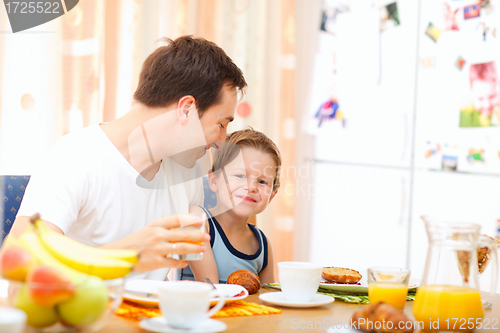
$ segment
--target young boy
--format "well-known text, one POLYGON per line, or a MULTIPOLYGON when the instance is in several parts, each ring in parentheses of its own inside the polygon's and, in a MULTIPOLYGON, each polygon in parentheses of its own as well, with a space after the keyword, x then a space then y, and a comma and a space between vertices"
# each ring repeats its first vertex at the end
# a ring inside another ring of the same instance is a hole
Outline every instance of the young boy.
POLYGON ((211 236, 211 247, 205 252, 202 261, 189 261, 189 266, 179 272, 178 277, 182 280, 201 280, 208 277, 212 282, 226 283, 228 275, 237 270, 247 270, 259 276, 262 283, 268 283, 275 282, 274 275, 274 263, 271 245, 262 231, 248 222, 251 217, 262 212, 275 196, 280 185, 278 172, 281 166, 281 158, 277 146, 265 135, 252 129, 247 129, 229 134, 224 146, 215 156, 213 168, 209 173, 209 186, 217 195, 217 206, 209 210, 194 205, 190 212, 205 212, 207 216, 207 231, 211 236))

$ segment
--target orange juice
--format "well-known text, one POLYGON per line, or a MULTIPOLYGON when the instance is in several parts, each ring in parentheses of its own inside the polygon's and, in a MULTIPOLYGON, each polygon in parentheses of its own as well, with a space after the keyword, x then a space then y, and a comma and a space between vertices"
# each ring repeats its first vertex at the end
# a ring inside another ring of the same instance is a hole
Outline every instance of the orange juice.
MULTIPOLYGON (((179 229, 188 229, 194 231, 205 232, 204 229, 203 229, 199 227, 184 226, 179 229)), ((188 243, 198 245, 203 245, 203 242, 199 242, 185 241, 185 243, 188 243)), ((179 243, 174 241, 174 242, 171 243, 179 243)))
POLYGON ((438 285, 431 285, 418 288, 413 308, 413 313, 417 321, 422 323, 426 331, 432 332, 441 331, 457 331, 472 332, 474 328, 480 324, 484 314, 481 299, 480 292, 475 289, 465 287, 438 285))
POLYGON ((371 282, 368 287, 369 301, 372 304, 379 302, 384 302, 389 304, 401 310, 404 310, 408 289, 406 284, 397 283, 379 282, 371 282))

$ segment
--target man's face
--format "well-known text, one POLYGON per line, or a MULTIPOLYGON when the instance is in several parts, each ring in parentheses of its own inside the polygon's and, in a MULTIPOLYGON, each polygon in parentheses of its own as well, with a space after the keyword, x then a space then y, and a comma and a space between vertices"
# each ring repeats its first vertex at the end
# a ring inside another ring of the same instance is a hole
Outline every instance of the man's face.
MULTIPOLYGON (((221 102, 209 108, 204 112, 200 121, 207 146, 210 145, 214 146, 215 148, 219 148, 216 143, 226 141, 227 127, 234 118, 234 115, 237 103, 237 92, 236 88, 225 85, 222 88, 222 97, 221 102)), ((198 159, 204 156, 207 150, 208 149, 203 149, 199 154, 198 159)))
POLYGON ((496 82, 492 80, 476 80, 472 82, 471 90, 473 101, 474 107, 480 112, 483 117, 489 118, 494 107, 499 104, 499 98, 498 93, 496 87, 496 82))
POLYGON ((201 119, 198 118, 198 114, 196 110, 189 122, 194 127, 184 126, 183 131, 184 138, 182 143, 178 143, 181 145, 194 140, 197 143, 191 145, 189 149, 183 151, 172 156, 172 159, 179 164, 191 169, 198 159, 202 158, 206 153, 208 149, 208 144, 218 149, 217 142, 225 142, 226 138, 227 125, 233 120, 237 102, 237 92, 235 88, 224 85, 221 90, 222 92, 222 97, 219 103, 207 109, 203 114, 201 119))

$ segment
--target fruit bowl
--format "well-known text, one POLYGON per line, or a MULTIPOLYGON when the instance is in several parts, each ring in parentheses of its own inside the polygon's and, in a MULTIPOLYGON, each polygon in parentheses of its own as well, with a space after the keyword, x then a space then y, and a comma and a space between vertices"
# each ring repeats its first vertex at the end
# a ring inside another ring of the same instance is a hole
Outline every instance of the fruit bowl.
POLYGON ((0 290, 0 298, 5 297, 5 299, 0 301, 9 306, 18 308, 26 312, 27 318, 28 332, 33 333, 89 333, 100 329, 110 318, 121 303, 124 283, 124 278, 104 280, 89 276, 89 279, 73 287, 71 297, 67 298, 68 285, 64 285, 37 283, 28 283, 5 279, 0 281, 0 285, 6 286, 6 293, 0 290), (43 306, 43 302, 52 302, 56 305, 43 306), (57 297, 65 300, 57 303, 57 297))

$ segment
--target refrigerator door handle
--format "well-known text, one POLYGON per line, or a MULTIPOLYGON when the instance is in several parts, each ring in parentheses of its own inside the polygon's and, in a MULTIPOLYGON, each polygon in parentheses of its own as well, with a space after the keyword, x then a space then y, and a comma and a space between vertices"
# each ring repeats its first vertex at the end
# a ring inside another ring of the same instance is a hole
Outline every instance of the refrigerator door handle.
POLYGON ((402 161, 404 161, 406 154, 408 146, 408 117, 407 112, 404 112, 403 117, 404 115, 404 139, 403 150, 401 158, 402 161))
POLYGON ((404 225, 404 221, 406 204, 406 189, 405 178, 403 175, 401 178, 401 187, 402 191, 401 194, 400 213, 399 222, 398 224, 400 227, 404 225))

